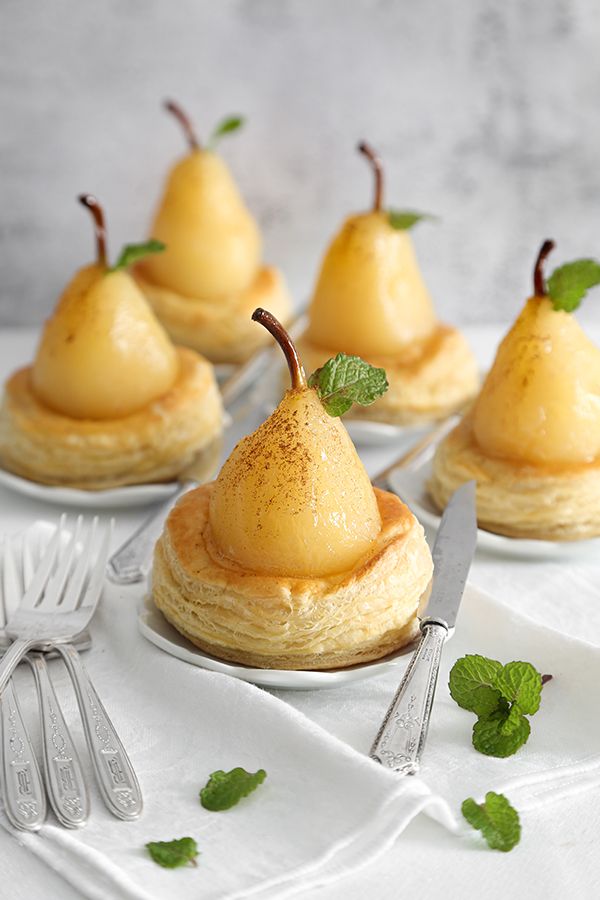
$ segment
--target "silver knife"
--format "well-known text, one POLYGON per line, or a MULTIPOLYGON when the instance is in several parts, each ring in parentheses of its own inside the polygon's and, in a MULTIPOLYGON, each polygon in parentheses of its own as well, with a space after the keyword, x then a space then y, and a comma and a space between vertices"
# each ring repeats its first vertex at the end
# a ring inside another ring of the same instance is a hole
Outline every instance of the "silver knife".
POLYGON ((427 735, 442 651, 445 640, 454 627, 476 544, 477 530, 475 503, 475 482, 471 481, 464 484, 454 493, 444 511, 433 548, 434 571, 430 598, 420 625, 421 639, 379 730, 369 755, 379 763, 402 774, 415 774, 418 770, 427 735))

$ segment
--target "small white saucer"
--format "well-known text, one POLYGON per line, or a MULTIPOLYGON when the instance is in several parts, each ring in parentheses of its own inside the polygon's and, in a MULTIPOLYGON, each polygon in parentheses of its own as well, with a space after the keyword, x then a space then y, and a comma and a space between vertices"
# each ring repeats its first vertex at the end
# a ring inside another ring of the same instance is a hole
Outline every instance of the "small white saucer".
POLYGON ((20 477, 0 468, 0 485, 21 494, 43 502, 64 506, 73 506, 94 509, 141 506, 165 500, 178 489, 179 483, 175 482, 133 485, 98 491, 90 491, 58 486, 48 486, 20 477))
POLYGON ((305 690, 326 689, 373 677, 393 669, 397 669, 399 678, 416 646, 416 641, 381 660, 334 670, 303 671, 263 669, 227 662, 202 651, 196 647, 170 625, 154 604, 151 597, 147 596, 140 606, 138 618, 139 630, 146 639, 171 655, 190 664, 234 677, 264 687, 272 689, 305 690))
MULTIPOLYGON (((531 558, 561 558, 579 556, 586 554, 600 555, 600 538, 569 542, 564 542, 514 538, 493 533, 480 528, 478 531, 477 548, 507 556, 531 558)), ((427 484, 432 472, 432 460, 434 451, 432 447, 429 454, 416 464, 393 472, 389 477, 390 486, 412 510, 421 523, 437 530, 441 521, 441 517, 427 490, 427 484)))

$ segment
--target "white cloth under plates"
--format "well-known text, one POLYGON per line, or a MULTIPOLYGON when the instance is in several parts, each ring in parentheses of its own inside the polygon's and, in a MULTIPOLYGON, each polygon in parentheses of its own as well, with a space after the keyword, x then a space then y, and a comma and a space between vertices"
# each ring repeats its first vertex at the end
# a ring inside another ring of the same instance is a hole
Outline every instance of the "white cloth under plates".
MULTIPOLYGON (((521 814, 525 834, 533 811, 548 807, 547 816, 560 816, 560 800, 600 785, 600 721, 590 712, 590 686, 600 684, 600 650, 539 626, 471 587, 466 591, 455 638, 447 644, 421 778, 400 777, 368 759, 367 751, 399 678, 399 671, 330 691, 273 695, 246 683, 195 668, 164 654, 137 634, 134 591, 108 588, 93 626, 94 647, 85 661, 130 754, 146 797, 143 817, 133 824, 112 819, 94 792, 92 816, 87 827, 74 833, 49 822, 38 835, 15 834, 15 838, 67 879, 83 897, 143 900, 170 898, 283 898, 301 892, 310 897, 317 887, 347 877, 387 852, 411 820, 422 810, 450 830, 454 841, 480 847, 480 838, 460 818, 460 802, 469 795, 479 799, 490 789, 504 792, 521 814), (447 691, 448 669, 465 652, 478 652, 501 660, 526 659, 555 678, 544 688, 541 709, 533 719, 531 740, 513 758, 501 760, 481 756, 471 747, 470 732, 475 717, 456 706, 447 691), (261 766, 269 774, 263 786, 233 809, 219 814, 202 809, 197 794, 213 770, 240 766, 253 771, 261 766), (163 870, 151 861, 143 847, 147 841, 194 836, 201 850, 197 868, 163 870)), ((73 698, 61 662, 50 668, 70 721, 77 722, 73 698)), ((30 690, 24 704, 29 721, 36 719, 30 690)), ((23 694, 28 672, 18 672, 23 694)))

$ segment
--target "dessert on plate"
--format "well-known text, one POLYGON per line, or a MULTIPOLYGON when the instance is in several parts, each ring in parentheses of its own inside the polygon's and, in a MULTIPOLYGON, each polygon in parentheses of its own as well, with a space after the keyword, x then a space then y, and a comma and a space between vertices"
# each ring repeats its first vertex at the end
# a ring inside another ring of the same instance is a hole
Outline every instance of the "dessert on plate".
POLYGON ((546 284, 543 273, 543 261, 554 246, 551 241, 544 242, 534 268, 534 292, 499 347, 493 365, 471 410, 436 450, 429 490, 441 510, 454 490, 464 481, 477 479, 477 511, 479 526, 510 537, 568 541, 600 536, 600 349, 589 340, 573 314, 587 289, 600 281, 600 264, 592 260, 579 260, 556 269, 546 284))
POLYGON ((166 105, 182 125, 189 144, 189 152, 171 169, 150 233, 168 246, 161 256, 148 257, 135 268, 137 282, 171 337, 179 343, 199 351, 214 363, 241 363, 267 342, 267 336, 252 328, 250 318, 253 309, 260 304, 268 306, 285 322, 290 316, 291 303, 283 277, 277 269, 262 262, 261 238, 256 222, 247 209, 225 163, 213 148, 218 137, 239 127, 242 119, 227 119, 219 126, 205 145, 201 145, 188 119, 179 106, 169 101, 166 105))
POLYGON ((478 384, 477 364, 464 337, 457 329, 439 322, 417 264, 409 229, 424 216, 417 213, 383 209, 383 172, 380 160, 368 144, 362 143, 358 149, 370 160, 375 176, 375 196, 372 210, 349 217, 327 250, 309 308, 309 326, 297 346, 308 368, 317 367, 339 351, 360 356, 374 365, 384 367, 389 381, 389 391, 373 405, 365 408, 354 407, 349 415, 400 425, 436 420, 463 406, 476 392, 478 384))
POLYGON ((432 576, 432 560, 421 525, 396 495, 374 488, 338 415, 355 399, 369 404, 386 389, 385 373, 353 357, 337 357, 307 379, 289 335, 272 315, 259 308, 252 316, 274 335, 287 357, 292 383, 276 410, 257 430, 238 443, 215 481, 188 492, 171 511, 155 550, 152 591, 155 604, 175 628, 204 651, 220 658, 262 668, 291 669, 331 669, 380 658, 410 642, 418 631, 417 610, 432 576))
POLYGON ((80 269, 66 287, 51 318, 45 324, 33 363, 13 373, 6 383, 0 411, 0 464, 8 471, 43 484, 98 490, 124 485, 172 480, 184 472, 199 478, 208 476, 219 459, 223 413, 212 365, 194 351, 173 345, 126 269, 131 261, 163 249, 158 241, 126 246, 117 262, 111 267, 107 260, 103 213, 94 197, 85 194, 79 198, 95 217, 97 261, 80 269))

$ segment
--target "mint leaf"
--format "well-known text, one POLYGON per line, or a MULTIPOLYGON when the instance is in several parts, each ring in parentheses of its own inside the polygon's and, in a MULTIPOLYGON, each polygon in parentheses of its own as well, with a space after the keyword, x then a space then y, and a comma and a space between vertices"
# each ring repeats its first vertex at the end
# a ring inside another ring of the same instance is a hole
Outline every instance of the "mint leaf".
POLYGON ((451 695, 458 705, 479 715, 486 715, 497 709, 501 696, 497 683, 503 668, 502 663, 479 655, 471 654, 457 660, 451 670, 449 680, 449 687, 451 695))
POLYGON ((108 271, 112 272, 129 267, 129 266, 148 255, 161 252, 166 249, 166 245, 160 241, 152 239, 144 243, 125 245, 117 261, 108 271))
POLYGON ((388 215, 389 224, 396 230, 409 230, 420 221, 425 220, 435 220, 436 217, 426 213, 421 213, 416 211, 404 210, 389 210, 388 215))
POLYGON ((590 288, 600 283, 600 263, 592 259, 581 259, 566 264, 556 269, 547 281, 547 290, 555 310, 563 310, 567 312, 571 312, 577 309, 582 299, 590 288))
POLYGON ((339 353, 311 375, 308 381, 309 386, 315 388, 328 414, 333 417, 343 415, 355 403, 365 406, 369 405, 384 394, 388 387, 385 370, 373 367, 359 357, 339 353))
POLYGON ((214 129, 209 138, 207 144, 207 149, 213 149, 218 142, 220 138, 235 131, 240 129, 243 125, 245 121, 243 117, 239 116, 230 116, 220 121, 214 129))
POLYGON ((175 868, 190 864, 195 866, 198 853, 196 841, 193 838, 187 837, 165 842, 161 841, 157 842, 150 842, 145 845, 150 855, 155 862, 165 868, 175 868))
POLYGON ((538 711, 540 705, 542 685, 542 679, 540 674, 531 663, 515 661, 503 666, 497 682, 497 686, 507 701, 515 703, 521 713, 532 715, 538 711))
POLYGON ((486 716, 480 717, 473 727, 472 740, 474 748, 483 754, 499 758, 503 758, 513 755, 527 740, 530 734, 530 723, 519 711, 500 709, 486 716))
POLYGON ((266 778, 266 770, 260 769, 255 773, 249 773, 240 767, 236 767, 229 772, 219 770, 212 773, 206 785, 200 792, 200 799, 203 807, 212 811, 220 811, 228 809, 234 806, 241 800, 257 788, 266 778))
POLYGON ((521 830, 519 815, 504 795, 488 791, 483 804, 477 804, 473 798, 469 798, 464 801, 461 807, 462 814, 472 827, 481 832, 489 847, 504 852, 510 851, 520 840, 521 830))

